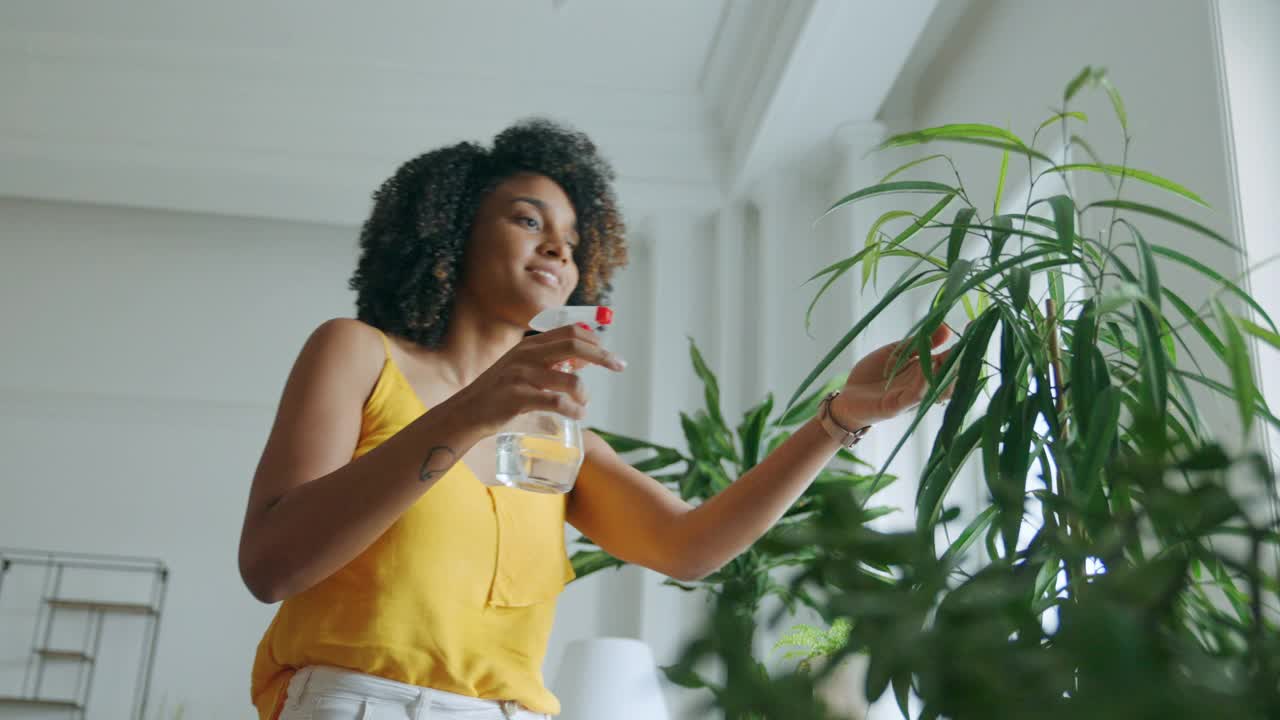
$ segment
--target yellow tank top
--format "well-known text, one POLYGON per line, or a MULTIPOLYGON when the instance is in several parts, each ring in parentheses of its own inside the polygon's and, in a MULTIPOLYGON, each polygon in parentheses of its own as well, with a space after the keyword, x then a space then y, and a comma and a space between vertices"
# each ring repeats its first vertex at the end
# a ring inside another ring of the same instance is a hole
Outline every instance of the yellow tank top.
MULTIPOLYGON (((334 666, 473 697, 516 701, 536 712, 557 714, 560 702, 546 689, 541 671, 558 596, 573 574, 564 542, 565 497, 483 485, 466 465, 460 461, 366 550, 326 580, 282 603, 259 645, 252 672, 251 695, 262 720, 277 718, 293 673, 307 665, 334 666)), ((365 407, 355 458, 369 452, 427 411, 391 356, 385 335, 386 361, 365 407)))

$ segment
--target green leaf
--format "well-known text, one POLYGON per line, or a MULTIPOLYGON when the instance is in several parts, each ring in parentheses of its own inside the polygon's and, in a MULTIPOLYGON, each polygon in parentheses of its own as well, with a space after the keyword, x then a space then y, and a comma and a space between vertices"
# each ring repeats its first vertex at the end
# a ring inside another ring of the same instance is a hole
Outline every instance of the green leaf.
POLYGON ((1023 312, 1026 308, 1030 293, 1031 273, 1024 267, 1018 266, 1010 269, 1008 283, 1011 297, 1012 307, 1016 312, 1023 312))
POLYGON ((660 667, 667 679, 674 684, 681 687, 689 689, 701 689, 709 687, 708 683, 694 671, 682 663, 680 664, 660 667))
POLYGON ((988 506, 971 521, 944 553, 939 563, 946 568, 951 568, 957 565, 967 552, 986 531, 997 515, 998 507, 994 505, 988 506))
POLYGON ((1008 171, 1009 157, 1009 151, 1006 150, 1002 155, 1002 159, 1000 171, 994 196, 992 217, 996 217, 1000 212, 1000 207, 1008 171))
POLYGON ((763 401, 748 412, 738 431, 742 443, 743 453, 743 471, 748 470, 756 465, 760 459, 759 452, 764 440, 764 432, 769 417, 772 411, 774 400, 771 392, 763 401))
POLYGON ((714 374, 707 366, 694 340, 691 336, 689 339, 691 360, 697 375, 704 385, 704 394, 706 406, 712 420, 721 428, 726 428, 720 406, 720 393, 717 379, 714 374))
POLYGON ((1088 117, 1084 112, 1071 111, 1069 112, 1061 112, 1054 115, 1045 121, 1038 127, 1038 132, 1058 122, 1066 120, 1068 118, 1072 118, 1088 123, 1088 117))
POLYGON ((1216 297, 1213 301, 1213 307, 1217 320, 1223 331, 1226 349, 1226 359, 1232 380, 1237 407, 1245 434, 1250 433, 1255 415, 1255 397, 1259 396, 1254 381, 1248 349, 1243 336, 1233 317, 1228 313, 1224 305, 1216 297))
MULTIPOLYGON (((1074 204, 1070 197, 1065 195, 1055 195, 1043 201, 1049 203, 1053 211, 1055 228, 1057 232, 1058 239, 1063 249, 1069 252, 1074 245, 1075 231, 1075 213, 1074 204)), ((1038 201, 1031 206, 1037 204, 1042 201, 1038 201)))
POLYGON ((713 453, 711 446, 712 441, 694 419, 682 411, 679 416, 690 454, 694 459, 711 457, 713 453))
POLYGON ((1016 143, 997 138, 952 136, 917 139, 911 138, 912 133, 902 136, 898 136, 902 143, 894 147, 899 147, 935 141, 974 145, 991 148, 1026 156, 1039 160, 1047 164, 1053 164, 1054 160, 1042 152, 1024 144, 1016 143))
MULTIPOLYGON (((1205 207, 1210 207, 1199 195, 1179 184, 1149 172, 1112 164, 1084 163, 1070 163, 1046 169, 1042 174, 1056 172, 1060 173, 1078 171, 1097 172, 1112 176, 1123 178, 1132 178, 1179 195, 1205 207)), ((1112 200, 1107 202, 1124 202, 1112 200)))
POLYGON ((1012 221, 1006 216, 996 216, 990 221, 992 226, 990 259, 993 263, 997 262, 1005 244, 1010 236, 1012 229, 1012 221))
POLYGON ((811 394, 791 408, 774 424, 779 427, 789 427, 808 420, 816 415, 820 404, 826 395, 837 390, 845 384, 846 377, 838 376, 830 379, 818 390, 811 394))
POLYGON ((1140 277, 1143 283, 1143 289, 1153 308, 1157 313, 1161 313, 1162 287, 1160 281, 1157 267, 1148 244, 1135 226, 1126 221, 1122 221, 1127 226, 1134 238, 1139 257, 1140 277))
POLYGON ((1113 387, 1106 387, 1093 399, 1093 406, 1079 471, 1076 476, 1077 491, 1080 498, 1086 498, 1093 489, 1101 485, 1101 481, 1097 479, 1111 456, 1119 422, 1119 416, 1121 404, 1120 393, 1113 387))
POLYGON ((1221 284, 1224 290, 1244 301, 1250 307, 1268 324, 1273 331, 1280 330, 1265 310, 1246 292, 1242 288, 1211 268, 1196 260, 1176 250, 1157 244, 1150 244, 1150 250, 1156 255, 1168 258, 1195 270, 1205 276, 1221 284))
POLYGON ((1070 101, 1084 85, 1088 81, 1094 77, 1095 70, 1090 66, 1086 66, 1081 72, 1069 82, 1064 91, 1064 104, 1070 101))
POLYGON ((946 158, 946 154, 933 154, 908 162, 892 171, 883 177, 879 182, 880 185, 888 182, 893 178, 903 172, 911 168, 930 161, 941 158, 946 158))
POLYGON ((930 273, 921 272, 894 285, 871 310, 860 318, 853 328, 849 330, 809 373, 794 392, 788 403, 788 408, 793 407, 798 399, 803 395, 817 378, 824 374, 833 361, 841 355, 848 346, 866 327, 915 282, 930 273))
POLYGON ((891 682, 897 704, 900 711, 905 719, 909 720, 910 716, 909 711, 909 699, 911 691, 912 675, 911 671, 903 671, 893 675, 891 682))
POLYGON ((845 196, 835 203, 825 212, 824 216, 839 208, 865 198, 877 195, 903 193, 910 193, 955 194, 956 190, 950 186, 941 183, 929 181, 896 181, 894 182, 883 183, 864 188, 845 196))
POLYGON ((946 261, 948 266, 954 265, 959 258, 968 231, 968 227, 977 211, 973 207, 967 207, 958 211, 953 222, 949 238, 946 261))
POLYGON ((1248 334, 1266 343, 1276 349, 1280 350, 1280 335, 1264 328, 1243 317, 1236 316, 1235 319, 1238 326, 1248 334))
MULTIPOLYGON (((898 218, 916 215, 910 211, 894 210, 885 213, 874 222, 867 235, 865 246, 869 248, 878 247, 879 241, 878 233, 884 224, 898 218)), ((862 273, 862 286, 864 289, 875 269, 879 259, 863 264, 862 273)), ((877 253, 873 250, 873 258, 878 258, 877 253)))
POLYGON ((657 471, 684 460, 683 456, 677 451, 670 449, 663 449, 658 451, 654 456, 633 463, 633 467, 640 472, 649 473, 657 471))
POLYGON ((1163 292, 1165 298, 1174 306, 1205 341, 1218 358, 1225 358, 1225 347, 1221 340, 1190 306, 1178 296, 1168 289, 1164 287, 1163 292))
POLYGON ((950 264, 946 281, 942 293, 941 306, 948 309, 963 292, 963 286, 973 267, 973 262, 966 259, 959 259, 950 264))
POLYGON ((887 689, 891 679, 891 668, 884 653, 871 652, 865 682, 865 695, 868 702, 874 702, 884 694, 887 689))
POLYGON ((570 560, 575 574, 575 580, 579 580, 600 570, 622 567, 626 563, 602 550, 583 550, 574 553, 570 560))
POLYGON ((944 139, 978 139, 1003 141, 1008 144, 1026 148, 1026 144, 1018 136, 1007 130, 990 124, 968 123, 964 124, 949 124, 901 134, 890 137, 881 144, 878 149, 909 146, 944 139))
MULTIPOLYGON (((1166 416, 1168 404, 1168 359, 1163 344, 1160 331, 1161 327, 1157 314, 1146 304, 1135 307, 1135 314, 1139 335, 1139 344, 1142 354, 1141 368, 1146 399, 1148 403, 1147 409, 1163 421, 1166 416)), ((1144 293, 1143 300, 1148 300, 1144 293)))
POLYGON ((887 244, 888 247, 897 247, 914 235, 938 215, 954 198, 955 194, 949 194, 942 198, 910 225, 891 239, 887 244))
MULTIPOLYGON (((1106 165, 1101 157, 1085 138, 1073 134, 1071 137, 1071 143, 1082 148, 1097 165, 1106 165)), ((1110 175, 1104 175, 1105 179, 1113 190, 1118 189, 1115 179, 1110 175)))
POLYGON ((670 448, 639 439, 616 434, 597 428, 591 428, 590 431, 596 434, 609 445, 616 453, 623 454, 642 449, 649 449, 661 452, 665 451, 676 452, 670 448))
POLYGON ((829 266, 813 276, 806 283, 829 273, 831 275, 817 292, 806 310, 805 321, 806 332, 810 327, 812 313, 820 299, 831 286, 844 274, 856 264, 869 256, 875 261, 878 245, 866 247, 853 256, 837 262, 829 266))
POLYGON ((807 279, 804 284, 808 283, 830 273, 843 273, 862 259, 872 249, 869 247, 865 247, 860 251, 854 255, 831 264, 816 273, 807 279))
POLYGON ((1195 231, 1234 249, 1236 248, 1226 237, 1202 225, 1184 217, 1161 208, 1125 200, 1101 200, 1089 204, 1082 210, 1088 210, 1095 207, 1119 209, 1142 213, 1174 223, 1195 231))
POLYGON ((1113 108, 1123 130, 1127 133, 1127 115, 1123 101, 1118 91, 1106 76, 1100 76, 1098 79, 1099 84, 1105 89, 1112 103, 1113 108))
POLYGON ((937 447, 920 485, 917 500, 917 532, 924 533, 939 522, 942 502, 955 480, 964 460, 977 445, 982 436, 984 426, 982 420, 972 424, 961 433, 945 448, 937 447))

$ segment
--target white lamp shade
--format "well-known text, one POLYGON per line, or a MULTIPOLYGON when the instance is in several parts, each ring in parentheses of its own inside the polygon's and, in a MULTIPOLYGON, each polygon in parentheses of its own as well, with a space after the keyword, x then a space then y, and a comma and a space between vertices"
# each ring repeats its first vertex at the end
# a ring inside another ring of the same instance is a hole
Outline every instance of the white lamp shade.
POLYGON ((563 706, 557 720, 669 720, 657 669, 651 649, 642 641, 626 638, 592 638, 572 642, 566 649, 553 687, 563 706))

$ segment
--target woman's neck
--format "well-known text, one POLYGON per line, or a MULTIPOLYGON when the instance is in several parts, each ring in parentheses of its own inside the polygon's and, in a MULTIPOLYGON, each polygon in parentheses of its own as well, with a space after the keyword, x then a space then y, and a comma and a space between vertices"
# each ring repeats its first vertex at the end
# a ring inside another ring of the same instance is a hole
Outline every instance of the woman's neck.
POLYGON ((455 304, 443 343, 434 353, 444 380, 458 388, 467 386, 522 340, 527 329, 519 325, 494 319, 493 315, 482 315, 472 309, 472 304, 455 304))

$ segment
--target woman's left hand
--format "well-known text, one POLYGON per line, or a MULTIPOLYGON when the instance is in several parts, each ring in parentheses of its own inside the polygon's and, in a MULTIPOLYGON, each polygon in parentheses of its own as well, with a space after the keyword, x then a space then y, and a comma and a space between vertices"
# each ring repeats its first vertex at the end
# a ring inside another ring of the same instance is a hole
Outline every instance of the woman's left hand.
MULTIPOLYGON (((853 430, 890 419, 919 405, 928 389, 928 383, 921 369, 919 359, 913 351, 911 358, 892 376, 900 351, 910 351, 910 346, 898 342, 877 349, 858 362, 851 372, 841 393, 832 403, 831 411, 834 419, 843 426, 853 430)), ((951 335, 950 329, 944 323, 932 335, 931 344, 934 349, 945 343, 951 335)), ((949 350, 932 355, 933 369, 936 373, 950 353, 949 350)), ((951 387, 939 398, 939 402, 949 398, 955 388, 951 387)))

